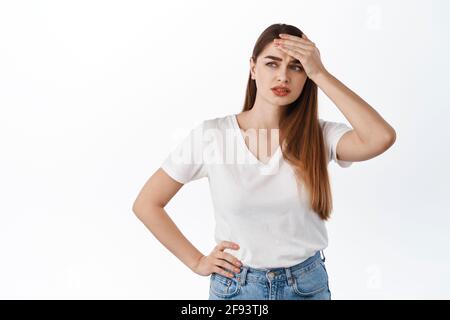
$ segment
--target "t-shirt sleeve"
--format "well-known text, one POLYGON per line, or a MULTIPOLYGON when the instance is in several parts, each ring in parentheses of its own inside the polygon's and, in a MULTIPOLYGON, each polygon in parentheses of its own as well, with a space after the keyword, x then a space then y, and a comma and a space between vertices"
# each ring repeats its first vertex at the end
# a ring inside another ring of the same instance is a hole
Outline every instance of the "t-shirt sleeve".
POLYGON ((334 161, 344 168, 348 167, 354 162, 350 161, 337 160, 336 150, 337 145, 341 137, 347 132, 353 129, 344 123, 330 121, 326 121, 319 118, 319 122, 321 126, 329 157, 327 158, 334 161))
POLYGON ((204 143, 203 140, 203 133, 204 121, 194 127, 190 131, 172 150, 163 162, 161 167, 170 177, 179 182, 185 184, 191 181, 206 177, 208 174, 206 165, 203 156, 204 143))

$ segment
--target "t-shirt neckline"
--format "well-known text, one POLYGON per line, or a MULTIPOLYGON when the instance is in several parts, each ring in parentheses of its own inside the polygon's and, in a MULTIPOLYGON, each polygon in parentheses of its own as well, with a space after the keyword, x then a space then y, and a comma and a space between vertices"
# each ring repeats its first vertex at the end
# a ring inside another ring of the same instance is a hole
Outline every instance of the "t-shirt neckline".
POLYGON ((279 145, 276 150, 271 156, 267 162, 265 163, 261 161, 249 150, 248 146, 247 146, 238 123, 237 118, 237 114, 232 114, 231 117, 231 121, 234 129, 237 130, 238 136, 238 141, 239 139, 241 145, 249 156, 261 166, 270 166, 274 161, 278 160, 281 153, 281 146, 279 145))

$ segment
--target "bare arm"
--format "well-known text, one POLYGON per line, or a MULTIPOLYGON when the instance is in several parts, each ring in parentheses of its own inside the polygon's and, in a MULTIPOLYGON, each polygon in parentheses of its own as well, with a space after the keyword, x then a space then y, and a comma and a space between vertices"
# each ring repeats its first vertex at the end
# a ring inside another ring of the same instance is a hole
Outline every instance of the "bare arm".
POLYGON ((163 169, 159 168, 149 179, 143 187, 133 205, 132 210, 156 238, 171 252, 188 267, 193 271, 200 259, 204 255, 191 244, 188 239, 184 236, 164 209, 166 205, 170 200, 181 188, 183 184, 173 179, 165 173, 163 169))
POLYGON ((171 178, 163 169, 159 168, 149 179, 143 187, 133 205, 132 210, 151 232, 165 247, 194 272, 200 275, 206 276, 214 272, 232 278, 233 274, 230 271, 238 272, 243 263, 231 254, 223 251, 228 248, 234 250, 239 248, 238 244, 228 241, 220 241, 208 255, 204 255, 191 244, 181 232, 168 215, 164 209, 166 205, 175 194, 179 191, 183 184, 171 178))
POLYGON ((351 161, 363 161, 374 157, 382 153, 392 146, 396 139, 396 132, 392 126, 387 122, 365 101, 341 82, 328 72, 325 71, 318 74, 312 79, 318 86, 337 106, 353 127, 353 130, 345 133, 338 143, 336 152, 338 160, 351 161))

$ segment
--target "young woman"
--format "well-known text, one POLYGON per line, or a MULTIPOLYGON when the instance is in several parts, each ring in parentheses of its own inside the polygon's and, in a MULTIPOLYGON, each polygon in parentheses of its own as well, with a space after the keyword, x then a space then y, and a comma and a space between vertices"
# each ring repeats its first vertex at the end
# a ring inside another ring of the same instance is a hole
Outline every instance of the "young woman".
POLYGON ((323 250, 329 245, 325 223, 332 210, 332 198, 327 166, 331 159, 342 167, 349 167, 353 162, 368 160, 384 152, 395 142, 396 131, 367 103, 328 72, 322 64, 319 51, 313 42, 296 27, 284 24, 275 24, 265 29, 256 42, 250 62, 250 70, 244 106, 241 113, 205 120, 193 128, 183 141, 175 148, 145 184, 134 203, 133 211, 162 244, 198 275, 210 276, 209 299, 331 299, 323 250), (185 183, 204 177, 208 178, 214 207, 216 224, 215 235, 216 246, 207 256, 200 252, 187 240, 165 212, 164 207, 185 183), (317 94, 319 88, 330 98, 350 123, 353 129, 343 123, 321 120, 318 116, 317 94))

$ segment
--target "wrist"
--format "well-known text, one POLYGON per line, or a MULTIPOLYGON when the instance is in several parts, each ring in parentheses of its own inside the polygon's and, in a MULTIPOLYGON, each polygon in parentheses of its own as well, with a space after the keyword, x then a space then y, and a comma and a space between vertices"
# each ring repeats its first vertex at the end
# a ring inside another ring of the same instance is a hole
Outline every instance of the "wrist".
POLYGON ((195 271, 201 260, 205 255, 201 254, 195 258, 193 262, 189 265, 189 268, 193 271, 195 271))
POLYGON ((330 76, 330 74, 326 69, 322 69, 322 70, 309 77, 311 80, 317 84, 321 81, 325 79, 330 76))

